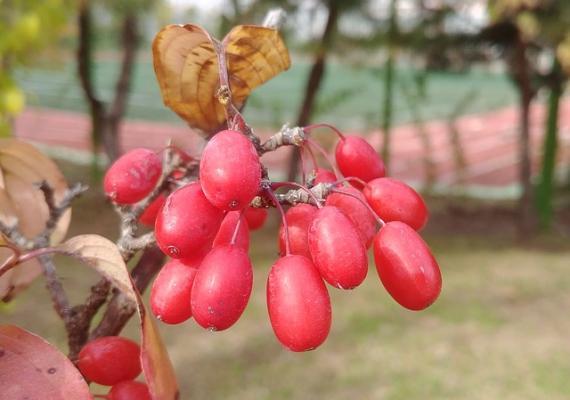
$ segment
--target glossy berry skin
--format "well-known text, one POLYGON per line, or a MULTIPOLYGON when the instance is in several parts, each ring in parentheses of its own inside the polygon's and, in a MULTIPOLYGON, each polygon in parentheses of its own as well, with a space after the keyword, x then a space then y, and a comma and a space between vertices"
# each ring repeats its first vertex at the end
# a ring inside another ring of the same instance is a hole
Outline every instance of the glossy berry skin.
POLYGON ((330 298, 326 287, 318 271, 309 258, 297 255, 291 255, 280 258, 272 267, 269 274, 267 284, 267 304, 271 325, 278 340, 287 348, 296 352, 306 351, 314 349, 325 341, 329 333, 331 325, 331 307, 330 298))
POLYGON ((161 250, 169 257, 187 259, 200 257, 209 251, 224 216, 222 211, 211 205, 205 197, 199 182, 193 182, 171 193, 158 214, 155 225, 155 233, 157 242, 161 250))
POLYGON ((375 262, 379 277, 387 291, 400 305, 411 310, 423 310, 436 300, 440 293, 442 285, 442 279, 439 267, 429 248, 417 232, 404 223, 396 221, 387 223, 378 233, 375 238, 373 247, 375 262))
POLYGON ((166 196, 163 194, 161 194, 146 208, 139 218, 139 220, 143 225, 154 227, 156 220, 156 218, 160 210, 166 201, 166 196))
MULTIPOLYGON (((372 146, 363 138, 355 136, 346 136, 345 139, 341 139, 337 144, 335 151, 335 156, 338 168, 345 177, 357 177, 367 182, 373 179, 385 176, 385 168, 384 164, 372 146)), ((360 185, 352 183, 358 188, 360 185)))
POLYGON ((257 208, 249 207, 245 209, 245 216, 249 229, 253 231, 261 228, 264 224, 267 218, 268 214, 267 209, 263 208, 257 208))
POLYGON ((373 214, 366 206, 366 200, 363 194, 358 190, 352 187, 344 187, 336 189, 340 192, 334 192, 328 195, 326 201, 326 205, 334 206, 341 210, 349 219, 357 230, 362 242, 366 248, 370 247, 377 230, 376 227, 376 220, 373 214), (356 196, 360 201, 355 198, 350 196, 356 196), (338 193, 344 192, 348 194, 338 193))
MULTIPOLYGON (((239 219, 242 211, 233 211, 227 213, 223 220, 218 232, 213 243, 213 247, 230 244, 236 228, 239 219)), ((236 238, 235 245, 242 248, 247 251, 249 250, 249 229, 245 217, 241 217, 241 221, 236 238)))
POLYGON ((191 296, 191 303, 193 318, 204 328, 217 331, 224 330, 235 324, 245 309, 251 293, 253 281, 252 265, 246 251, 240 247, 227 245, 213 248, 204 259, 195 278, 191 296))
POLYGON ((96 339, 86 344, 79 353, 77 365, 80 371, 87 380, 95 382, 102 385, 111 386, 126 380, 131 380, 137 377, 141 373, 140 353, 140 349, 137 343, 125 338, 117 336, 109 336, 96 339))
POLYGON ((319 168, 318 168, 316 172, 315 177, 313 184, 316 185, 320 183, 333 183, 337 181, 338 180, 336 176, 333 171, 327 169, 319 168))
MULTIPOLYGON (((288 209, 285 216, 288 226, 289 237, 291 254, 302 255, 310 259, 311 257, 308 245, 308 228, 317 212, 317 208, 307 204, 299 204, 288 209)), ((285 230, 283 225, 281 225, 279 231, 279 243, 280 255, 285 255, 285 230)))
POLYGON ((359 285, 365 279, 368 269, 368 260, 365 247, 356 229, 352 223, 338 208, 331 206, 326 206, 318 210, 309 228, 308 235, 309 249, 314 263, 324 280, 336 288, 345 289, 351 289, 359 285))
POLYGON ((154 188, 162 172, 162 165, 161 160, 156 153, 150 150, 142 148, 138 148, 128 152, 115 161, 107 171, 104 178, 104 190, 106 195, 114 202, 122 205, 135 203, 141 200, 149 194, 154 188))
POLYGON ((108 400, 152 400, 150 394, 149 390, 147 385, 141 382, 129 380, 130 381, 124 381, 117 384, 112 387, 108 395, 108 400))
POLYGON ((414 229, 419 231, 424 227, 428 219, 428 210, 421 196, 412 188, 406 184, 396 179, 390 178, 379 178, 369 182, 363 191, 365 198, 380 218, 387 222, 396 221, 400 221, 405 223, 414 229))
POLYGON ((210 140, 204 149, 200 164, 200 178, 205 196, 213 205, 224 211, 240 210, 246 208, 259 191, 261 179, 261 166, 258 155, 254 146, 246 136, 236 131, 226 130, 218 133, 210 140))
POLYGON ((192 317, 190 301, 192 287, 197 270, 196 267, 185 264, 179 260, 174 259, 169 261, 162 267, 153 283, 150 293, 150 303, 153 314, 161 321, 168 324, 178 324, 183 322, 192 317))

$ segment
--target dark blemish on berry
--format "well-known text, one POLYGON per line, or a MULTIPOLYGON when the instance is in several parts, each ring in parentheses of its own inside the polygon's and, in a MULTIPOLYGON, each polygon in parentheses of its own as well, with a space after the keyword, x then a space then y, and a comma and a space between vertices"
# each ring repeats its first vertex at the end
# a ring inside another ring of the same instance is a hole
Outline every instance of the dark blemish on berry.
POLYGON ((230 209, 234 209, 238 207, 239 203, 237 200, 234 200, 229 203, 229 207, 230 209))
POLYGON ((50 367, 47 371, 47 373, 51 375, 56 373, 57 371, 57 369, 53 367, 51 369, 50 367))
POLYGON ((5 350, 1 349, 0 350, 0 357, 3 357, 5 354, 5 350))

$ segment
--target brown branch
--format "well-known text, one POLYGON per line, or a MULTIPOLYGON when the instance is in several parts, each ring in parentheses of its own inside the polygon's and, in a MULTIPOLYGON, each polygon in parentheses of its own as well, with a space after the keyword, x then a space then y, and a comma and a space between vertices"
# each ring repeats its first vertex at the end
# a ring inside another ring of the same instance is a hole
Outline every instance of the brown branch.
MULTIPOLYGON (((100 323, 93 331, 90 336, 90 340, 104 336, 119 334, 136 310, 136 307, 130 299, 121 292, 116 292, 113 296, 100 323)), ((155 274, 159 271, 162 266, 165 256, 156 246, 145 249, 140 259, 131 272, 135 285, 140 293, 144 292, 150 283, 155 274)))

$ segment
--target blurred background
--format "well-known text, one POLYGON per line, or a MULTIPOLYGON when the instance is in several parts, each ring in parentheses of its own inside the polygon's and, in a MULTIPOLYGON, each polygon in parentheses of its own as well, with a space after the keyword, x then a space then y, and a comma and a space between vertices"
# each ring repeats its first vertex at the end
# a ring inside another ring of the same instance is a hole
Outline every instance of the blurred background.
MULTIPOLYGON (((254 92, 247 103, 244 116, 260 136, 267 137, 286 122, 301 126, 319 122, 332 123, 347 133, 365 136, 383 157, 390 175, 404 180, 425 194, 432 217, 423 233, 439 261, 445 282, 441 297, 431 308, 418 314, 401 309, 384 291, 373 267, 365 284, 351 293, 333 291, 333 327, 327 343, 314 352, 295 354, 284 351, 273 337, 266 313, 264 286, 267 272, 277 255, 277 214, 253 237, 252 255, 257 274, 251 303, 238 324, 227 332, 204 332, 191 321, 177 327, 161 326, 182 387, 182 399, 438 399, 570 399, 570 320, 566 311, 570 306, 570 103, 564 93, 570 73, 570 2, 563 0, 296 0, 282 1, 260 0, 4 0, 0 2, 0 136, 12 136, 31 141, 57 161, 70 181, 90 183, 91 191, 77 202, 70 234, 99 233, 115 239, 119 222, 101 191, 100 177, 108 162, 132 147, 163 148, 169 138, 198 156, 203 142, 172 112, 163 105, 152 67, 151 40, 166 23, 199 23, 220 39, 236 24, 261 23, 267 11, 279 5, 289 13, 282 33, 292 55, 292 67, 254 92)), ((49 298, 40 280, 15 300, 0 306, 1 321, 20 325, 65 347, 64 328, 49 308, 49 298)), ((58 273, 79 302, 96 279, 95 274, 64 261, 58 273)), ((264 159, 275 177, 295 176, 299 159, 284 148, 264 159)), ((318 140, 330 150, 334 144, 332 135, 319 131, 318 140)), ((134 320, 127 333, 137 336, 134 320)))

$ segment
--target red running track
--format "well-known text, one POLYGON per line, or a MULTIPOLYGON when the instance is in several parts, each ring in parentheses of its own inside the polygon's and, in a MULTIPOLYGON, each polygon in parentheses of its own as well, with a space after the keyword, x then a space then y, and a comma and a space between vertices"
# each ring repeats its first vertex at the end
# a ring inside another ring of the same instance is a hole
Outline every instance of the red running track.
MULTIPOLYGON (((466 163, 462 183, 456 166, 449 127, 444 121, 431 121, 424 124, 424 131, 432 151, 425 151, 426 142, 422 140, 417 127, 411 124, 395 127, 392 132, 392 167, 389 174, 421 186, 426 180, 426 161, 430 162, 437 187, 444 188, 465 187, 500 188, 516 186, 519 165, 517 153, 518 115, 514 106, 482 114, 464 116, 455 121, 466 163), (427 161, 426 154, 431 156, 427 161)), ((29 108, 16 119, 15 128, 16 136, 40 144, 63 149, 70 153, 88 155, 90 150, 89 133, 89 119, 83 114, 51 109, 29 108)), ((188 128, 182 125, 129 120, 124 122, 121 128, 121 148, 126 150, 136 147, 162 148, 170 138, 177 144, 198 155, 204 142, 188 128)), ((570 165, 570 100, 564 100, 561 104, 559 125, 560 129, 560 146, 556 166, 562 171, 570 165)), ((545 114, 545 106, 537 103, 531 110, 531 136, 533 173, 537 172, 540 162, 545 114)), ((264 163, 281 171, 279 167, 288 156, 290 149, 282 149, 264 156, 264 163)), ((383 143, 379 130, 368 134, 369 142, 378 150, 383 143)), ((267 138, 271 132, 261 132, 260 137, 267 138)))

